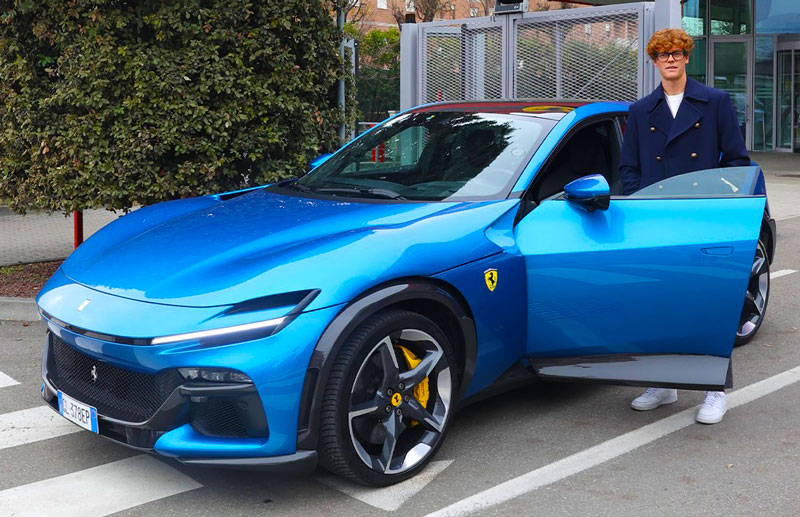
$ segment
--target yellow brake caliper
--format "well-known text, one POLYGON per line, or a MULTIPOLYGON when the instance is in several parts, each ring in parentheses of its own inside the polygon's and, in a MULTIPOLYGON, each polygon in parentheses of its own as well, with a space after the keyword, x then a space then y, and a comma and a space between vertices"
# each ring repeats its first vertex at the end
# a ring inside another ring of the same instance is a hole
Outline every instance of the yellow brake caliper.
MULTIPOLYGON (((427 376, 426 378, 416 385, 413 390, 414 398, 424 407, 426 407, 430 396, 429 389, 429 380, 427 376)), ((410 370, 416 367, 422 360, 416 356, 407 348, 401 345, 394 345, 401 350, 410 370)), ((410 425, 414 426, 419 423, 416 421, 412 421, 410 425)))

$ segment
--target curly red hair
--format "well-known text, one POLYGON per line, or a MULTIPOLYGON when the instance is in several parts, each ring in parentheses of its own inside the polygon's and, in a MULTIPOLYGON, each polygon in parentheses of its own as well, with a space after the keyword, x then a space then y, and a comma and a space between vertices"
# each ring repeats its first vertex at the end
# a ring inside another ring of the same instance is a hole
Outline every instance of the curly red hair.
POLYGON ((662 29, 654 33, 650 39, 646 49, 648 55, 654 60, 659 52, 669 52, 674 49, 682 50, 689 54, 694 46, 693 39, 682 29, 662 29))

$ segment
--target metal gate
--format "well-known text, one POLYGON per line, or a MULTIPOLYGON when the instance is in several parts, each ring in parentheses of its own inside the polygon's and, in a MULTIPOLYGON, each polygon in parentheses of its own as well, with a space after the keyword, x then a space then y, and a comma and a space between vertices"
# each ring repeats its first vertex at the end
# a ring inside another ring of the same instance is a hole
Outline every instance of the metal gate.
POLYGON ((622 100, 633 101, 650 91, 654 84, 654 72, 648 62, 644 47, 653 31, 654 19, 652 3, 637 3, 449 21, 404 25, 401 46, 401 109, 431 102, 456 100, 536 98, 549 99, 622 100))

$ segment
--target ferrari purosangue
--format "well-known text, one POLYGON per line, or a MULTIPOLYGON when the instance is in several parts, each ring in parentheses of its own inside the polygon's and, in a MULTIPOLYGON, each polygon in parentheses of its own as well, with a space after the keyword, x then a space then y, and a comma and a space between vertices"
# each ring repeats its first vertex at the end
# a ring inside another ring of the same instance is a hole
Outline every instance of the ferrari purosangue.
POLYGON ((769 267, 775 248, 775 225, 768 211, 763 175, 757 166, 709 170, 675 176, 623 197, 617 164, 628 105, 621 103, 472 102, 428 105, 395 116, 318 162, 301 178, 235 192, 167 202, 138 209, 99 231, 69 257, 36 298, 48 328, 43 365, 42 397, 55 410, 79 426, 122 444, 191 464, 306 470, 318 465, 370 485, 389 485, 418 473, 441 446, 455 410, 466 401, 526 375, 535 378, 718 390, 729 384, 731 347, 750 339, 763 321, 769 293, 769 267))

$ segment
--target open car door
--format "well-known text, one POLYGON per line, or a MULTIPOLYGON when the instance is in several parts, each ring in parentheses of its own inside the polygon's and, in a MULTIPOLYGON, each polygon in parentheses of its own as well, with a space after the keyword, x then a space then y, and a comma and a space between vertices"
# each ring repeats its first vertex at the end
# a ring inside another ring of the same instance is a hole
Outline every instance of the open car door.
POLYGON ((612 196, 608 208, 590 212, 562 196, 543 201, 519 222, 515 230, 518 248, 525 261, 528 299, 527 354, 541 378, 583 379, 616 384, 719 390, 730 384, 730 359, 756 250, 766 199, 759 185, 760 169, 756 166, 706 170, 673 177, 628 196, 612 196))

